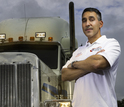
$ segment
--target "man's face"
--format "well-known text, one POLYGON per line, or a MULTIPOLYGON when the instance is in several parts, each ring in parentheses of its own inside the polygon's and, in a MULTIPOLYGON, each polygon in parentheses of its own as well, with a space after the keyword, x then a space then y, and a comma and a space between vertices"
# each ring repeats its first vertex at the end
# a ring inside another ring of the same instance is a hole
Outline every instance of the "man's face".
POLYGON ((97 38, 101 36, 100 33, 100 29, 103 25, 103 22, 98 20, 97 14, 94 12, 85 12, 82 17, 82 26, 84 34, 89 38, 87 39, 93 38, 97 38))

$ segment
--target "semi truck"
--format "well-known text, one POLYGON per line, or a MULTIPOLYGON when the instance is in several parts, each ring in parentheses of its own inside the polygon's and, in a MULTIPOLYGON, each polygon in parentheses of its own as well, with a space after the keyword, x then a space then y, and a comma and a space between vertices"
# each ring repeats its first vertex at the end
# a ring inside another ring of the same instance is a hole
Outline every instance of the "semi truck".
POLYGON ((74 6, 73 2, 70 2, 69 7, 70 13, 69 11, 70 17, 70 24, 66 21, 58 17, 48 17, 32 18, 28 18, 8 19, 0 22, 0 107, 72 107, 71 101, 73 96, 73 90, 75 81, 71 81, 63 82, 61 79, 61 71, 62 67, 70 57, 72 53, 77 47, 77 41, 74 35, 74 6))

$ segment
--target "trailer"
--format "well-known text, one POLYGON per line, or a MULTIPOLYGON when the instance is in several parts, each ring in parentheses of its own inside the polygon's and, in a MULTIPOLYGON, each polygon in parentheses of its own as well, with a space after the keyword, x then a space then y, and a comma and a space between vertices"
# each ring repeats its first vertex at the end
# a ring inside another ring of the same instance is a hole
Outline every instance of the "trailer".
MULTIPOLYGON (((68 22, 58 17, 42 17, 38 18, 30 18, 10 19, 0 22, 0 107, 71 107, 71 102, 73 95, 73 90, 75 81, 71 81, 63 82, 61 79, 61 71, 62 67, 66 62, 72 54, 72 53, 77 47, 77 41, 74 36, 69 36, 74 34, 74 29, 69 27, 72 26, 71 22, 69 26, 68 22)), ((70 6, 73 6, 73 3, 71 1, 70 6)))

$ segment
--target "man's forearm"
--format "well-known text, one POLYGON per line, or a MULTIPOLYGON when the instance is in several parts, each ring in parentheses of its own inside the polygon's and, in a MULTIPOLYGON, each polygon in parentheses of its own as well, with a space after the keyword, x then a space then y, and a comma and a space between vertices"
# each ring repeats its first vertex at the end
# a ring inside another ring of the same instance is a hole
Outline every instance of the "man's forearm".
POLYGON ((64 68, 61 70, 62 74, 62 81, 69 81, 78 79, 78 78, 83 76, 87 74, 89 72, 84 71, 80 69, 72 69, 68 68, 64 68))
POLYGON ((100 70, 106 69, 106 68, 110 67, 109 63, 108 62, 103 56, 99 55, 93 55, 84 60, 76 62, 73 63, 73 67, 79 69, 81 69, 87 72, 96 72, 100 70))

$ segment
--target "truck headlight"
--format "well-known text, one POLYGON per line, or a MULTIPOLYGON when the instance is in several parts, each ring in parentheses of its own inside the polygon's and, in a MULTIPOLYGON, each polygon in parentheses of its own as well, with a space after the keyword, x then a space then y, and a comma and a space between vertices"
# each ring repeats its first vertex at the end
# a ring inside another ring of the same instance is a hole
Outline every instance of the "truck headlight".
POLYGON ((60 107, 71 107, 71 106, 70 102, 59 102, 60 107))
POLYGON ((45 38, 46 36, 46 32, 36 32, 35 35, 36 38, 45 38))
POLYGON ((72 107, 72 105, 71 102, 72 104, 71 100, 67 99, 62 99, 64 100, 58 99, 56 100, 48 100, 44 102, 44 107, 72 107))
POLYGON ((6 34, 0 34, 0 40, 5 40, 6 38, 6 34))

